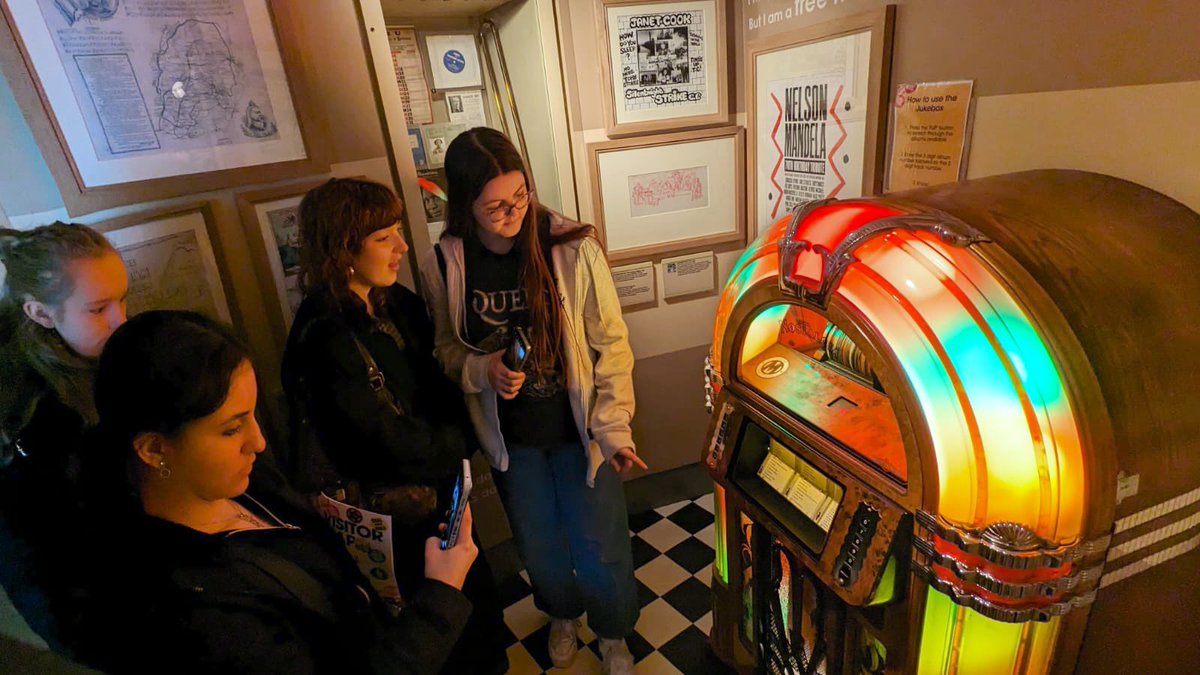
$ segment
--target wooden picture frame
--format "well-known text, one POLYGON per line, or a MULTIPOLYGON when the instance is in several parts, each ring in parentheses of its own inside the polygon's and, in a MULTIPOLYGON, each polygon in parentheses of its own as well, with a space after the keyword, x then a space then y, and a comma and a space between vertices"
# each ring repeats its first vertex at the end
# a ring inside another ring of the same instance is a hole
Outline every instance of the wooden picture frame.
POLYGON ((718 247, 735 248, 745 244, 745 131, 740 127, 725 127, 648 137, 632 138, 587 144, 593 185, 594 221, 612 263, 620 263, 718 247), (733 199, 728 198, 728 190, 733 190, 733 199))
POLYGON ((237 208, 250 251, 254 272, 262 292, 264 305, 267 309, 267 320, 278 344, 282 347, 286 342, 295 311, 302 299, 299 283, 299 231, 297 219, 299 204, 305 193, 327 182, 322 180, 238 193, 235 197, 237 208))
POLYGON ((748 133, 747 216, 755 235, 786 215, 796 203, 829 197, 854 197, 876 194, 882 191, 895 5, 889 5, 873 10, 790 31, 782 35, 747 44, 744 74, 748 133))
POLYGON ((602 102, 606 133, 611 138, 726 124, 730 123, 727 66, 726 18, 728 9, 726 0, 689 0, 685 2, 656 0, 594 0, 600 40, 599 57, 602 75, 602 102), (703 80, 697 83, 696 65, 703 80))
POLYGON ((193 310, 235 326, 239 323, 228 271, 224 261, 211 205, 205 202, 191 204, 130 215, 101 222, 92 226, 112 242, 125 262, 129 276, 129 294, 126 299, 129 316, 151 309, 193 310))
POLYGON ((132 17, 113 3, 68 14, 54 10, 53 3, 0 0, 5 20, 0 28, 0 65, 63 198, 68 213, 74 216, 117 206, 221 189, 241 184, 272 182, 328 171, 327 139, 320 119, 315 116, 303 76, 295 21, 281 0, 234 0, 235 13, 206 20, 180 17, 132 17), (175 35, 202 41, 228 53, 205 64, 216 71, 197 75, 194 61, 174 59, 155 31, 161 31, 163 40, 175 35), (81 36, 110 41, 96 47, 69 47, 76 25, 81 36), (103 25, 101 33, 89 30, 103 25))

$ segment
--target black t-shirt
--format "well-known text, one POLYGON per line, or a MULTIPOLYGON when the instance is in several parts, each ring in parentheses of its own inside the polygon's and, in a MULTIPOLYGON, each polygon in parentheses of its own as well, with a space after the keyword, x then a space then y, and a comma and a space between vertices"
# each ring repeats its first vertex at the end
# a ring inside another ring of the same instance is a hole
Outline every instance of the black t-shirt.
MULTIPOLYGON (((489 353, 505 349, 511 341, 513 328, 523 327, 531 337, 536 327, 531 327, 525 292, 520 283, 521 263, 519 251, 514 250, 502 255, 491 252, 475 237, 465 237, 464 242, 466 320, 465 324, 466 340, 478 348, 489 353)), ((568 395, 561 382, 562 363, 558 362, 540 372, 536 372, 531 357, 525 364, 526 381, 516 397, 510 401, 498 399, 501 429, 506 441, 530 445, 549 445, 578 438, 568 395)))

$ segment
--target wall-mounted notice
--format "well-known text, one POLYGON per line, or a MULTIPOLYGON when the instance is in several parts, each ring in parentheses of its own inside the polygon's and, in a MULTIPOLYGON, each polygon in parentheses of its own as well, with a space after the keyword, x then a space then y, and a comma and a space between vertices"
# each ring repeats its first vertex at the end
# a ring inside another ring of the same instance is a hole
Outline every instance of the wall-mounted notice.
POLYGON ((650 260, 645 262, 613 268, 612 275, 621 307, 640 305, 654 302, 656 298, 654 264, 650 260))
POLYGON ((894 102, 894 119, 888 190, 898 191, 953 182, 960 179, 965 173, 964 153, 972 94, 973 81, 967 81, 908 84, 899 84, 894 102))
POLYGON ((664 299, 716 291, 716 263, 714 251, 662 259, 664 299))
POLYGON ((450 122, 463 124, 469 129, 477 127, 487 126, 487 122, 482 91, 476 90, 450 92, 446 94, 446 103, 450 122))
POLYGON ((433 122, 432 107, 423 65, 421 61, 415 29, 408 27, 388 27, 387 34, 397 83, 401 93, 406 121, 409 127, 433 122))

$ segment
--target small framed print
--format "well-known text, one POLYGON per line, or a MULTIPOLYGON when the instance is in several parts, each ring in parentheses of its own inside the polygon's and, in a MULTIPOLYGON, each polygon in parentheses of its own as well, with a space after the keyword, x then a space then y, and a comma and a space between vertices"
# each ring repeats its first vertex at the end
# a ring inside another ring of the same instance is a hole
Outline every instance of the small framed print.
POLYGON ((126 300, 129 317, 148 310, 166 309, 195 311, 232 325, 234 318, 229 299, 232 295, 221 259, 218 255, 219 245, 211 209, 206 202, 171 209, 133 215, 99 223, 93 226, 111 241, 126 265, 129 281, 129 293, 126 300))
POLYGON ((604 81, 602 100, 607 134, 610 138, 723 124, 729 122, 726 65, 725 19, 727 8, 726 0, 694 0, 682 2, 649 2, 645 0, 595 0, 603 41, 600 58, 604 81))
POLYGON ((268 320, 279 344, 284 344, 294 316, 302 298, 300 286, 300 237, 298 221, 299 203, 308 191, 321 185, 323 181, 306 183, 238 194, 235 199, 250 249, 256 275, 264 292, 264 303, 268 310, 268 320))
POLYGON ((744 131, 739 126, 655 136, 615 140, 588 145, 594 184, 595 223, 604 241, 611 262, 625 262, 723 245, 741 245, 745 242, 744 131))

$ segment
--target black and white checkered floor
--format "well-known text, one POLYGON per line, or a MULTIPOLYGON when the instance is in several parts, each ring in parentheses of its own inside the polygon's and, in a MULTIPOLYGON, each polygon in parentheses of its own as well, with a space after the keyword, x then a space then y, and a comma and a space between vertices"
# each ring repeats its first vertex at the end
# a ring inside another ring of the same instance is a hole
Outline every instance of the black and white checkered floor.
MULTIPOLYGON (((694 500, 687 500, 630 516, 633 557, 642 614, 627 642, 636 662, 636 672, 652 675, 731 673, 708 649, 708 635, 712 621, 709 585, 714 554, 713 496, 709 494, 694 500)), ((534 675, 544 673, 601 674, 597 637, 588 629, 585 615, 579 636, 584 644, 574 664, 568 669, 552 669, 547 650, 549 618, 535 607, 525 571, 500 584, 505 620, 512 635, 508 653, 511 675, 534 675)))

